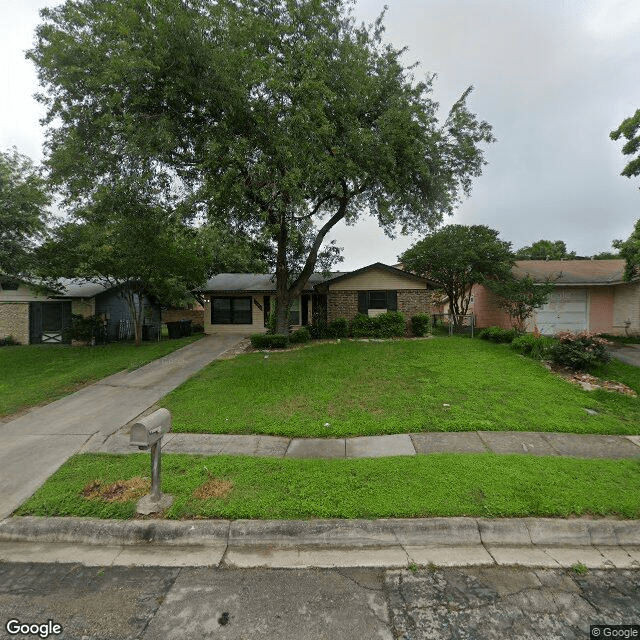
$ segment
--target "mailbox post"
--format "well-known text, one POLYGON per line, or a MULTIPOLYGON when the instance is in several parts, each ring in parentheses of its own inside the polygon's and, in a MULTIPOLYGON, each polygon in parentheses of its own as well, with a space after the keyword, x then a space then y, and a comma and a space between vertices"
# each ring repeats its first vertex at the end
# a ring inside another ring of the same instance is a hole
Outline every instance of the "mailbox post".
POLYGON ((151 492, 139 500, 137 507, 137 512, 145 515, 168 508, 173 502, 173 497, 167 494, 161 494, 161 446, 162 436, 171 430, 171 413, 166 409, 162 408, 147 416, 140 419, 132 426, 130 434, 130 446, 137 446, 141 450, 151 449, 151 492))

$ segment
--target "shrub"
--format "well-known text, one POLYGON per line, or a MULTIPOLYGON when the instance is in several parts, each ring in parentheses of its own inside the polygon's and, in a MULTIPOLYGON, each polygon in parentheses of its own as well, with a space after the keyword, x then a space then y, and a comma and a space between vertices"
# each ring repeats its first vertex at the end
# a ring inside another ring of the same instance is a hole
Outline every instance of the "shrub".
POLYGON ((505 329, 495 326, 491 326, 480 331, 478 335, 481 339, 487 340, 498 343, 511 343, 520 334, 514 329, 505 329))
POLYGON ((358 313, 351 321, 349 329, 350 335, 355 338, 362 337, 370 337, 374 336, 375 326, 374 318, 364 314, 358 313))
POLYGON ((544 359, 548 357, 550 348, 557 342, 552 338, 530 334, 526 334, 517 337, 512 341, 511 346, 514 350, 523 355, 538 359, 544 359))
POLYGON ((374 337, 385 338, 404 336, 406 329, 406 325, 404 317, 402 313, 398 311, 388 311, 378 316, 373 318, 374 322, 374 337))
POLYGON ((18 343, 14 338, 10 335, 8 336, 3 337, 5 338, 0 338, 0 346, 12 346, 19 345, 19 341, 18 343))
POLYGON ((191 325, 192 333, 196 334, 197 333, 204 333, 204 326, 201 324, 193 324, 191 325))
POLYGON ((421 313, 416 315, 412 316, 411 321, 412 331, 413 335, 417 337, 421 337, 426 335, 431 332, 432 328, 432 323, 430 314, 421 313))
POLYGON ((346 318, 340 317, 330 322, 327 327, 327 336, 330 338, 345 338, 348 336, 349 328, 349 324, 346 318))
POLYGON ((309 342, 311 339, 311 335, 308 328, 304 326, 299 329, 289 334, 289 342, 292 344, 297 344, 309 342))
POLYGON ((284 334, 252 334, 250 338, 252 346, 257 349, 280 348, 286 348, 289 344, 289 336, 284 334))
POLYGON ((63 338, 68 341, 73 340, 90 342, 95 337, 99 335, 103 327, 103 321, 101 317, 95 315, 86 317, 79 314, 72 314, 71 319, 71 326, 63 331, 63 338))
POLYGON ((576 334, 568 331, 556 334, 557 343, 550 348, 549 355, 552 361, 556 364, 566 366, 577 371, 586 371, 598 365, 607 363, 610 359, 610 355, 606 349, 608 342, 598 334, 593 334, 586 331, 576 334))
POLYGON ((327 323, 321 320, 316 322, 308 327, 312 339, 324 339, 328 337, 328 330, 327 323))

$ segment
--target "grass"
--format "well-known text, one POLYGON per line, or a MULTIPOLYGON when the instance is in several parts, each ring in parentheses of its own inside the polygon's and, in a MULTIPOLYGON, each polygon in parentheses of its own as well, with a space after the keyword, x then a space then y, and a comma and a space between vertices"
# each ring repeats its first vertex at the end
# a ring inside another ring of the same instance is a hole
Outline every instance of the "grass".
MULTIPOLYGON (((241 518, 278 519, 463 516, 486 517, 564 517, 588 515, 640 518, 640 464, 636 461, 486 454, 438 454, 390 458, 317 460, 254 458, 235 456, 200 457, 181 454, 163 454, 163 491, 176 497, 165 517, 174 519, 207 518, 241 518), (223 498, 196 499, 193 492, 214 478, 232 487, 231 492, 223 498)), ((109 502, 84 498, 80 493, 98 480, 108 483, 149 475, 149 455, 80 454, 70 459, 16 512, 20 515, 58 516, 79 516, 128 519, 134 516, 135 500, 109 502)))
MULTIPOLYGON (((603 391, 587 392, 547 371, 540 363, 516 354, 509 346, 457 337, 417 341, 353 342, 314 345, 295 351, 247 354, 231 360, 215 362, 164 398, 162 402, 174 415, 174 431, 206 433, 250 433, 305 437, 331 437, 429 431, 531 431, 621 434, 640 434, 640 399, 603 391), (596 410, 597 415, 588 415, 586 409, 596 410)), ((640 369, 615 361, 596 372, 604 378, 620 380, 640 392, 640 369)))
POLYGON ((92 347, 74 347, 67 345, 37 345, 0 347, 0 416, 7 416, 27 407, 54 400, 76 390, 81 386, 122 370, 133 370, 197 339, 202 336, 155 342, 145 342, 138 348, 132 343, 117 343, 92 347))

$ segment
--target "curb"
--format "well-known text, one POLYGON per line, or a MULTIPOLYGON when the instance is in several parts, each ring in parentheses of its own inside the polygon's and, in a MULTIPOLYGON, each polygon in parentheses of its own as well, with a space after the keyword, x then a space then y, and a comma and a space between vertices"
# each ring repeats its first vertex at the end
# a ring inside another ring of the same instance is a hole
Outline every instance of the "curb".
POLYGON ((101 546, 113 545, 190 546, 221 546, 239 549, 269 546, 281 548, 378 548, 419 545, 448 547, 482 545, 517 547, 521 546, 566 547, 640 545, 640 520, 564 520, 548 518, 530 518, 486 519, 465 517, 451 518, 422 518, 414 519, 342 520, 334 519, 305 521, 297 520, 195 520, 178 522, 154 520, 114 521, 89 518, 17 516, 0 521, 0 542, 68 543, 101 546))

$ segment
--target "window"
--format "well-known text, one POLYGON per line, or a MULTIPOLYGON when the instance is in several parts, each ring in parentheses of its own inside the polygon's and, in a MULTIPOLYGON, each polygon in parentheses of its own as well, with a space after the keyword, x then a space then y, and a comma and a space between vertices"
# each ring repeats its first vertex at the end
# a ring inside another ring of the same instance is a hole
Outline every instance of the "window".
POLYGON ((232 297, 227 297, 223 298, 212 298, 211 303, 211 320, 212 324, 252 324, 252 297, 246 297, 240 298, 232 297))
POLYGON ((368 291, 358 291, 358 312, 367 315, 371 309, 375 315, 386 310, 393 311, 397 310, 397 292, 392 290, 387 291, 383 290, 372 290, 368 291))
POLYGON ((300 325, 300 298, 296 298, 292 303, 290 307, 289 314, 289 325, 300 325))
POLYGON ((387 291, 369 291, 368 308, 371 309, 387 309, 387 291))

